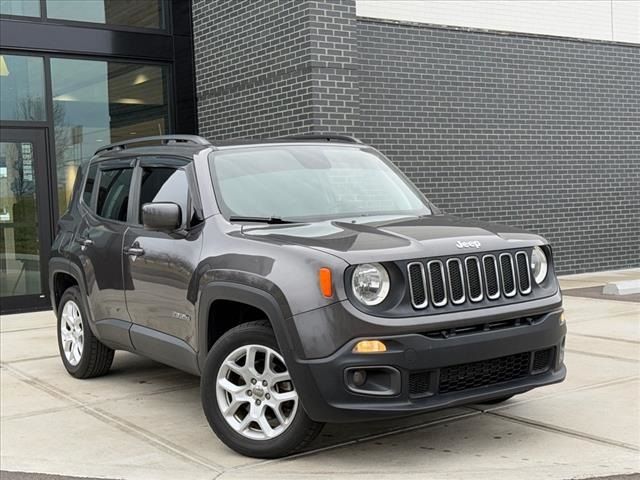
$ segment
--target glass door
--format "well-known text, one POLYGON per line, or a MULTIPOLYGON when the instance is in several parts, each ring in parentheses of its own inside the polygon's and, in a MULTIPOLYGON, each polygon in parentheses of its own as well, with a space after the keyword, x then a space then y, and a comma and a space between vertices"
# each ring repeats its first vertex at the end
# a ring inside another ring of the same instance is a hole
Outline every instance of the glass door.
POLYGON ((33 128, 10 128, 2 127, 0 131, 0 312, 5 313, 13 311, 42 309, 48 307, 47 266, 51 237, 50 205, 46 178, 47 162, 45 143, 45 130, 33 128))

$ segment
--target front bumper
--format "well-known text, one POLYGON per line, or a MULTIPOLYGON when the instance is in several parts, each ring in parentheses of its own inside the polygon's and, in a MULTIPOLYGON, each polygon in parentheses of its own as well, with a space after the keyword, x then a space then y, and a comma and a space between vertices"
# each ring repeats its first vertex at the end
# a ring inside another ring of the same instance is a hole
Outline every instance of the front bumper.
MULTIPOLYGON (((369 335, 361 330, 353 332, 355 336, 330 355, 320 358, 299 358, 287 359, 304 408, 313 420, 325 422, 341 422, 362 421, 407 415, 494 399, 524 392, 537 387, 563 381, 566 375, 566 369, 562 361, 566 326, 560 319, 562 312, 560 296, 550 300, 545 312, 532 314, 520 305, 520 311, 512 310, 510 318, 528 318, 526 322, 519 322, 494 330, 470 329, 464 333, 442 337, 424 332, 434 332, 428 325, 414 328, 412 333, 369 335), (395 380, 390 382, 391 387, 381 392, 362 392, 355 388, 348 376, 359 367, 370 368, 369 372, 390 372, 395 380), (361 339, 378 339, 385 342, 387 349, 385 353, 363 354, 352 354, 353 346, 361 339), (543 355, 547 363, 543 366, 539 360, 543 355)), ((476 312, 485 319, 488 311, 476 312)), ((360 324, 364 320, 358 315, 360 324)))

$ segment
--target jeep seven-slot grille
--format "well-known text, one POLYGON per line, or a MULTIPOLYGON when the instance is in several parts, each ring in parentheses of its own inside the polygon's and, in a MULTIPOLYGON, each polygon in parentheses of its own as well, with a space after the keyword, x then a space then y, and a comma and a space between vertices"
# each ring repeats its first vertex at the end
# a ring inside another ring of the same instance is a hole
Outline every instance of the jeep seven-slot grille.
POLYGON ((511 298, 517 294, 526 295, 531 292, 531 278, 528 253, 524 251, 513 253, 487 254, 481 257, 471 255, 464 257, 453 257, 445 260, 415 261, 407 265, 411 303, 416 310, 431 307, 442 307, 448 304, 459 305, 469 302, 479 302, 484 299, 496 300, 502 297, 511 298))
MULTIPOLYGON (((554 347, 536 352, 526 352, 475 362, 443 367, 438 370, 440 374, 435 377, 437 381, 437 394, 445 394, 459 392, 472 389, 491 386, 524 378, 530 376, 544 373, 550 369, 554 356, 554 347)), ((434 392, 429 390, 433 384, 430 380, 438 371, 432 370, 430 371, 414 372, 409 375, 409 396, 414 397, 420 397, 434 392)))

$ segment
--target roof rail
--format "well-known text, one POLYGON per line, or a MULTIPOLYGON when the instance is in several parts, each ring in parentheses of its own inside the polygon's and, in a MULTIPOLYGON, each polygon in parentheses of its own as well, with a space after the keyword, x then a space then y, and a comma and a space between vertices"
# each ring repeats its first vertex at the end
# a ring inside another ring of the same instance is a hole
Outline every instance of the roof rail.
POLYGON ((159 136, 153 136, 137 138, 129 140, 113 143, 102 147, 96 150, 96 155, 102 152, 123 150, 127 148, 131 148, 134 144, 154 142, 166 145, 167 144, 188 144, 206 146, 211 146, 210 142, 204 138, 196 135, 163 135, 159 136))
POLYGON ((288 140, 295 141, 315 141, 339 142, 361 144, 363 143, 360 140, 352 136, 340 134, 326 133, 327 134, 313 133, 306 134, 301 134, 289 135, 280 137, 276 137, 275 140, 280 140, 284 141, 288 140))

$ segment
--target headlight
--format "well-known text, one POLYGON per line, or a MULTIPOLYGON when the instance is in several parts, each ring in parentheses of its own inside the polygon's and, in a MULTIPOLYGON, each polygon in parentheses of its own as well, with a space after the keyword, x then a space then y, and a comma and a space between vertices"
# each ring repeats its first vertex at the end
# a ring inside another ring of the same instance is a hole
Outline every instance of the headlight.
POLYGON ((533 277, 535 281, 538 285, 542 283, 545 279, 547 275, 548 269, 548 263, 547 258, 544 252, 540 247, 537 246, 533 248, 531 259, 531 266, 533 277))
POLYGON ((363 264, 356 267, 352 276, 352 291, 357 300, 363 304, 369 306, 374 306, 379 304, 384 301, 388 294, 390 289, 390 283, 389 276, 385 268, 381 265, 377 263, 363 264))

